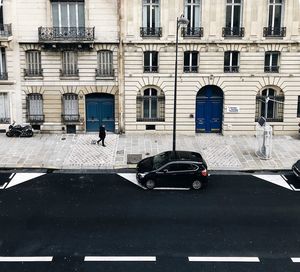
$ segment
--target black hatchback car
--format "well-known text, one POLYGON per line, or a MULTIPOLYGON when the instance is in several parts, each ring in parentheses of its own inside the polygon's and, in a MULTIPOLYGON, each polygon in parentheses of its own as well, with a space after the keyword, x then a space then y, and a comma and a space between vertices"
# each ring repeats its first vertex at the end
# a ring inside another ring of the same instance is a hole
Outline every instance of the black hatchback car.
POLYGON ((137 165, 137 171, 136 176, 139 183, 149 189, 153 189, 155 187, 179 187, 184 188, 188 187, 194 189, 202 189, 207 183, 207 178, 208 174, 207 165, 205 161, 199 153, 187 151, 167 151, 157 155, 143 159, 137 165))
POLYGON ((299 160, 292 166, 292 170, 297 178, 300 179, 300 160, 299 160))

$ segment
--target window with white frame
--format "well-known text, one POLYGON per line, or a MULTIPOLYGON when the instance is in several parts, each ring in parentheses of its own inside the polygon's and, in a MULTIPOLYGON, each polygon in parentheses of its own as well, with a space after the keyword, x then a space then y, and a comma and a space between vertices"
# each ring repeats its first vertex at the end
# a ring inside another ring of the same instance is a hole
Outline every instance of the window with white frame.
POLYGON ((189 24, 188 25, 185 29, 185 35, 188 36, 193 36, 195 35, 200 36, 200 29, 199 31, 201 20, 201 1, 199 0, 185 0, 185 8, 184 6, 185 13, 185 17, 189 20, 189 24))
POLYGON ((9 103, 8 94, 6 93, 0 93, 0 123, 10 123, 10 112, 9 103))
POLYGON ((109 50, 100 50, 102 51, 98 51, 97 55, 98 61, 98 65, 97 76, 102 77, 112 77, 114 76, 113 63, 113 52, 109 50))
POLYGON ((164 121, 165 111, 165 97, 163 93, 158 90, 154 88, 147 88, 137 96, 137 121, 164 121))
POLYGON ((143 27, 141 31, 142 36, 161 36, 160 25, 160 0, 142 0, 143 2, 143 27))
POLYGON ((72 121, 79 121, 79 113, 78 98, 78 94, 68 93, 63 95, 63 119, 65 122, 72 121))
POLYGON ((41 52, 37 50, 28 50, 30 51, 26 51, 26 65, 25 76, 40 76, 42 75, 41 62, 41 52))
POLYGON ((158 72, 158 52, 154 51, 148 51, 144 52, 144 72, 158 72))
POLYGON ((40 122, 44 121, 43 108, 43 99, 42 94, 36 93, 32 93, 27 96, 27 118, 29 122, 36 122, 34 121, 40 122))
POLYGON ((224 54, 224 72, 239 72, 239 52, 237 51, 226 51, 224 54))
POLYGON ((79 70, 78 72, 78 68, 77 61, 78 61, 77 56, 77 52, 73 51, 63 51, 62 56, 62 65, 61 76, 78 76, 79 70))
POLYGON ((242 36, 241 28, 242 14, 242 0, 227 0, 226 7, 226 14, 225 31, 224 35, 227 36, 242 36))
POLYGON ((5 48, 2 47, 1 49, 0 64, 0 80, 7 80, 8 78, 7 70, 6 65, 6 53, 5 48))
POLYGON ((271 35, 282 36, 281 30, 282 22, 283 4, 283 0, 269 0, 268 11, 268 33, 266 34, 271 35))
POLYGON ((280 53, 278 52, 274 52, 270 51, 265 53, 265 63, 264 70, 265 72, 269 72, 278 73, 279 71, 279 59, 280 53))
POLYGON ((184 52, 184 72, 198 72, 198 52, 196 51, 188 51, 184 52))

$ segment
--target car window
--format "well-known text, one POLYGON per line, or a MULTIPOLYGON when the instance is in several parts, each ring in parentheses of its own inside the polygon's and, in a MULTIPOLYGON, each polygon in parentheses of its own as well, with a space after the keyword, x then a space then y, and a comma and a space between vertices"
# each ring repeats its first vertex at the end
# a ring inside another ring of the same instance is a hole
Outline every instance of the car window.
POLYGON ((173 164, 175 163, 171 164, 170 164, 164 168, 167 169, 169 171, 178 171, 178 167, 177 164, 173 164))
POLYGON ((157 169, 161 167, 170 161, 170 153, 168 152, 163 152, 163 153, 156 155, 153 157, 153 169, 157 169))
POLYGON ((194 170, 194 169, 193 165, 188 163, 182 164, 183 163, 178 163, 177 166, 177 171, 189 171, 194 170))

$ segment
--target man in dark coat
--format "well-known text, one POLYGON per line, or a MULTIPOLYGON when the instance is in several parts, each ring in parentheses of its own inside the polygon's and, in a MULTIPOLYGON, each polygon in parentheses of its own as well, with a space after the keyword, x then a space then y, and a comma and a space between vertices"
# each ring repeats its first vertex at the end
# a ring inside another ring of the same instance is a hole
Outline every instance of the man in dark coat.
POLYGON ((100 138, 97 142, 98 146, 100 141, 101 142, 102 140, 102 146, 106 147, 105 146, 104 141, 106 136, 105 125, 102 124, 99 129, 99 138, 100 138))

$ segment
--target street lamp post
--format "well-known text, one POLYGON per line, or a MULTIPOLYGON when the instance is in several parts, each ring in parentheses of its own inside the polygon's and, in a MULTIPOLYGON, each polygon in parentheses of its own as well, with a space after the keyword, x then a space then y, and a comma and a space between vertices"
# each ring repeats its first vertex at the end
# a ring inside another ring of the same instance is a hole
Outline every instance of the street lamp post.
POLYGON ((177 150, 176 149, 176 113, 177 95, 177 69, 178 51, 178 33, 180 26, 185 27, 189 24, 189 20, 185 18, 183 14, 182 14, 179 19, 177 16, 176 25, 176 41, 175 48, 176 52, 175 59, 175 73, 174 92, 174 100, 173 119, 173 151, 177 150))

